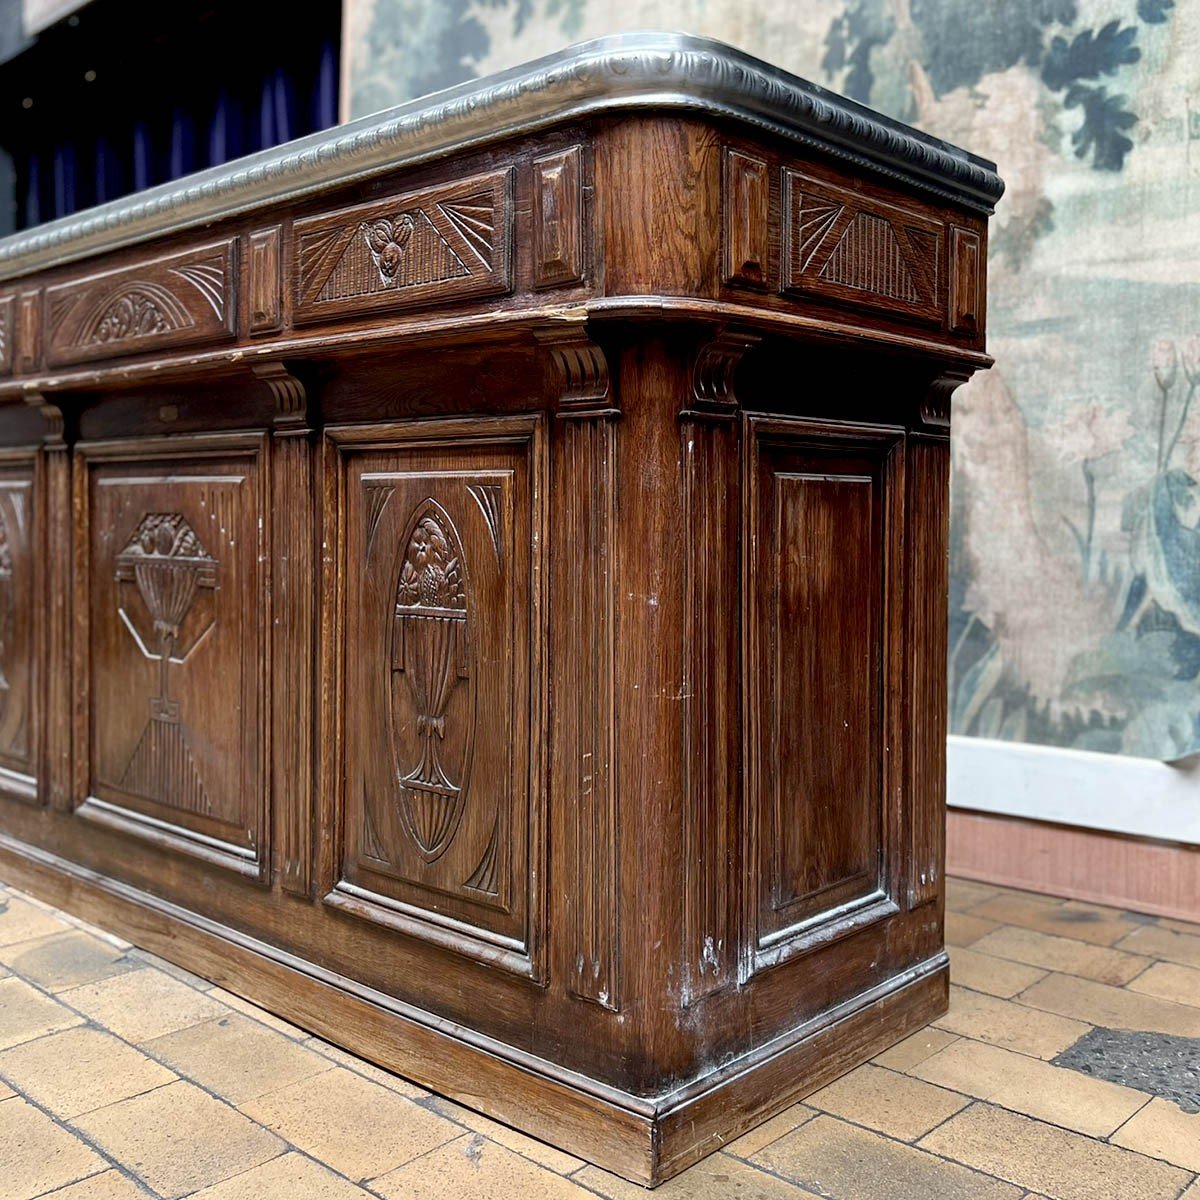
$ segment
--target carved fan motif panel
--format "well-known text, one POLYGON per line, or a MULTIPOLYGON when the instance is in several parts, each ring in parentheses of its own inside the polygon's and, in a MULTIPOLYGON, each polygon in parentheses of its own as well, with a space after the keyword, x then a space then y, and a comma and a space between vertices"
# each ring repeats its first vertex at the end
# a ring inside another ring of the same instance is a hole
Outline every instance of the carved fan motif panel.
POLYGON ((36 616, 33 547, 34 496, 32 466, 1 466, 0 471, 0 790, 4 785, 4 775, 10 772, 28 781, 35 773, 35 712, 34 657, 36 616))
POLYGON ((227 855, 248 870, 254 867, 261 844, 259 735, 261 618, 258 459, 247 457, 93 464, 89 489, 91 782, 86 815, 110 818, 137 832, 160 827, 184 849, 227 855))
POLYGON ((51 286, 45 292, 46 358, 50 365, 62 365, 224 339, 234 332, 234 241, 227 240, 185 252, 51 286))
POLYGON ((518 961, 527 958, 530 879, 529 863, 532 709, 531 640, 535 634, 533 581, 534 475, 527 445, 462 442, 461 446, 367 451, 350 458, 346 480, 346 764, 344 877, 331 900, 354 896, 361 914, 409 928, 469 953, 500 946, 518 961))
POLYGON ((304 322, 383 307, 391 309, 504 292, 511 290, 511 171, 489 173, 296 222, 295 309, 297 321, 304 322))
POLYGON ((786 168, 783 174, 782 290, 786 293, 807 293, 941 324, 944 312, 945 276, 944 225, 920 213, 878 200, 786 168))

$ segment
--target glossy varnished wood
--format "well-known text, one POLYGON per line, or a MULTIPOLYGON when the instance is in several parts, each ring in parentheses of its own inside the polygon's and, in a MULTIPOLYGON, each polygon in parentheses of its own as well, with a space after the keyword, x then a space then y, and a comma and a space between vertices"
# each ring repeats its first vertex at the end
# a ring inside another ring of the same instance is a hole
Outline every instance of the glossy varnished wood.
POLYGON ((984 356, 986 219, 942 192, 735 121, 652 109, 592 114, 283 200, 0 283, 0 868, 5 876, 277 1010, 302 1026, 642 1183, 657 1183, 943 1011, 944 687, 949 395, 984 356))

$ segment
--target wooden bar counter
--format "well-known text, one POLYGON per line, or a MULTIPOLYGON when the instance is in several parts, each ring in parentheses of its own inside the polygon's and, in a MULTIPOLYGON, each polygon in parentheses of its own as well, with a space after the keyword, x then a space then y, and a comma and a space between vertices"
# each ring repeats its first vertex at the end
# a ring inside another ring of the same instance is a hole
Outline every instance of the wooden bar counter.
POLYGON ((984 365, 986 219, 1002 187, 988 163, 718 44, 679 35, 631 34, 598 42, 0 241, 0 875, 410 1078, 644 1184, 664 1179, 943 1012, 948 994, 942 924, 949 399, 954 387, 984 365))

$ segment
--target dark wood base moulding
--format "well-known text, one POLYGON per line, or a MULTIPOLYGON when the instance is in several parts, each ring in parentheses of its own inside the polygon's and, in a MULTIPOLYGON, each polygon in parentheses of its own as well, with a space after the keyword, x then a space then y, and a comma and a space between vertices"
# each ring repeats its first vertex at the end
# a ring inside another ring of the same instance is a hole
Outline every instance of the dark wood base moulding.
POLYGON ((984 339, 987 217, 1002 189, 992 165, 716 43, 666 33, 606 39, 0 242, 0 875, 391 1069, 645 1185, 658 1183, 944 1012, 945 689, 950 395, 987 358, 984 339))
POLYGON ((499 1121, 510 1124, 640 1184, 652 1188, 925 1025, 947 1010, 949 964, 944 951, 674 1092, 651 1099, 597 1086, 593 1081, 393 999, 179 907, 0 835, 0 872, 9 882, 42 900, 101 923, 106 929, 261 1005, 290 1022, 499 1121))

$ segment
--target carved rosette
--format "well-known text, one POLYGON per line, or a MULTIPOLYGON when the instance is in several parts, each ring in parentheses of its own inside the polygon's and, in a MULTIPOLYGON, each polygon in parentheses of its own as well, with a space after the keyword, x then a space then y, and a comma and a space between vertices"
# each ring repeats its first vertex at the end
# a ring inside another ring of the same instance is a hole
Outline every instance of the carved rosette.
POLYGON ((444 761, 447 715, 453 695, 460 685, 470 686, 471 668, 470 616, 460 538, 446 511, 430 498, 418 507, 406 535, 407 548, 397 581, 392 642, 393 747, 396 759, 401 809, 405 826, 424 860, 431 863, 447 850, 457 831, 462 815, 471 756, 472 731, 468 722, 465 739, 454 739, 457 761, 444 761), (404 719, 410 709, 402 701, 407 691, 415 721, 404 719))

